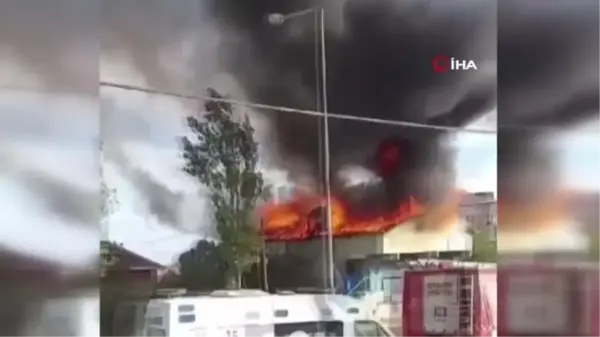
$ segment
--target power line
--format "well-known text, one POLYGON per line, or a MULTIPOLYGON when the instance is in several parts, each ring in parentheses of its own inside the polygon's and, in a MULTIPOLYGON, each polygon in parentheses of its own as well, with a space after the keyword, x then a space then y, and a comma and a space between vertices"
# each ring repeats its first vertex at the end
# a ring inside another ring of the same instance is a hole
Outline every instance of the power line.
MULTIPOLYGON (((202 100, 225 103, 249 107, 252 108, 297 113, 314 116, 322 116, 325 115, 321 112, 303 109, 296 109, 287 107, 270 105, 230 99, 209 97, 198 97, 193 95, 176 93, 130 85, 107 82, 100 82, 100 87, 111 87, 121 89, 161 95, 191 100, 202 100)), ((455 127, 442 126, 411 122, 388 120, 377 118, 353 116, 328 112, 328 117, 333 118, 358 121, 370 123, 410 127, 425 129, 431 129, 445 131, 466 133, 489 134, 493 135, 497 134, 496 130, 455 127)))
MULTIPOLYGON (((99 86, 110 87, 121 89, 174 97, 191 100, 205 100, 232 104, 263 109, 297 113, 316 116, 323 116, 321 112, 311 110, 295 109, 281 106, 277 106, 227 99, 218 99, 210 97, 198 97, 193 95, 176 93, 130 85, 107 82, 99 82, 99 86)), ((409 122, 388 120, 375 118, 353 116, 333 113, 328 113, 329 117, 341 119, 361 121, 379 124, 393 125, 456 132, 464 133, 487 134, 498 134, 498 130, 481 129, 475 128, 450 127, 409 122)), ((565 131, 558 127, 537 126, 499 125, 497 129, 504 129, 530 131, 539 132, 558 132, 565 131)), ((0 90, 5 90, 36 93, 37 94, 44 94, 44 91, 31 88, 8 86, 0 86, 0 90)), ((578 130, 576 134, 593 135, 598 135, 600 130, 594 129, 578 130)))

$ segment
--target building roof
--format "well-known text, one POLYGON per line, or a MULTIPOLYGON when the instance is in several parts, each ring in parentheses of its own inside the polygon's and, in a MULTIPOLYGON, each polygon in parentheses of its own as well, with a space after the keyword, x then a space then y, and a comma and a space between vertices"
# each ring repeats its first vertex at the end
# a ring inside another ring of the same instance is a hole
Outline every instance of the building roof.
MULTIPOLYGON (((319 221, 314 220, 321 218, 320 214, 314 215, 315 209, 322 209, 326 202, 323 197, 307 196, 301 196, 288 203, 267 205, 262 213, 262 232, 267 241, 285 241, 304 240, 323 235, 328 232, 319 227, 319 221)), ((334 237, 345 237, 380 234, 385 233, 398 226, 423 217, 426 213, 424 208, 411 197, 394 210, 385 214, 363 218, 349 217, 345 206, 337 200, 332 199, 332 224, 334 237)), ((462 198, 462 193, 458 194, 462 198)))
MULTIPOLYGON (((306 197, 297 199, 291 202, 284 204, 273 205, 263 213, 263 234, 269 241, 284 241, 303 240, 322 235, 327 232, 321 227, 319 219, 322 214, 314 214, 315 210, 322 212, 323 201, 321 197, 306 197)), ((342 204, 332 200, 332 220, 334 237, 344 237, 369 234, 378 234, 394 228, 397 224, 405 222, 421 214, 419 206, 411 200, 403 204, 395 211, 377 218, 363 219, 353 219, 349 221, 344 221, 344 210, 342 204)))
POLYGON ((112 249, 117 250, 114 252, 118 255, 118 259, 114 266, 111 267, 111 269, 121 270, 125 269, 130 270, 158 269, 165 268, 165 266, 146 257, 140 255, 120 245, 114 243, 110 243, 112 249))

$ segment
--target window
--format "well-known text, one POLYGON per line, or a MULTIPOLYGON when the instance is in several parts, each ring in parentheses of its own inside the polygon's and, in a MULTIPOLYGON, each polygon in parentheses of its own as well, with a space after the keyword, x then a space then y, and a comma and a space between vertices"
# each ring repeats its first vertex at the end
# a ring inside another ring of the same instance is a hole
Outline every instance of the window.
POLYGON ((363 321, 358 321, 354 322, 354 335, 357 337, 385 337, 390 336, 377 322, 368 320, 363 321))
POLYGON ((166 331, 163 329, 152 328, 148 328, 146 331, 146 335, 154 337, 154 336, 159 337, 166 337, 166 331))
POLYGON ((194 312, 194 305, 179 305, 178 307, 178 311, 181 312, 194 312))
POLYGON ((289 336, 293 333, 302 332, 310 336, 343 337, 343 323, 338 321, 318 321, 316 322, 293 323, 275 324, 274 328, 276 337, 280 337, 289 336))
POLYGON ((403 278, 399 276, 394 276, 385 278, 381 281, 384 297, 384 303, 396 303, 401 302, 402 296, 403 278))
POLYGON ((445 307, 435 307, 434 310, 434 318, 446 318, 447 316, 447 308, 445 307))
POLYGON ((180 315, 179 318, 179 322, 182 323, 188 323, 195 322, 195 315, 193 314, 189 314, 187 315, 180 315))
POLYGON ((159 316, 154 316, 156 317, 148 317, 148 323, 151 325, 163 325, 163 318, 159 316))

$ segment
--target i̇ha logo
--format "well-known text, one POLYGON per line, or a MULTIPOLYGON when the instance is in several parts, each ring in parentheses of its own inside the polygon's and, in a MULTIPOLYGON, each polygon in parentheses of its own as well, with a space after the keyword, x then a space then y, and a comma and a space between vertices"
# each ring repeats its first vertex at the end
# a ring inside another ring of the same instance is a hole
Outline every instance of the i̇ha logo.
POLYGON ((438 55, 433 58, 432 64, 434 72, 438 73, 442 73, 452 71, 463 71, 476 70, 478 69, 476 63, 472 60, 460 60, 453 57, 449 57, 444 55, 438 55))

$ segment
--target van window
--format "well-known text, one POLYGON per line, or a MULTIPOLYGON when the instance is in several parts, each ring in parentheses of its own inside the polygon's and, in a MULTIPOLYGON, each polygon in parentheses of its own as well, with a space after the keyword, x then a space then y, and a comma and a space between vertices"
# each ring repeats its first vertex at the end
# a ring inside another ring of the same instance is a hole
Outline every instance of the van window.
POLYGON ((166 337, 166 331, 163 329, 152 328, 148 328, 146 331, 146 335, 149 336, 166 337))
POLYGON ((181 312, 194 312, 194 305, 182 305, 178 306, 178 311, 181 312))
POLYGON ((354 321, 354 335, 357 337, 385 337, 390 336, 377 322, 369 320, 365 320, 361 321, 354 321))
POLYGON ((193 314, 190 314, 186 315, 180 315, 179 318, 179 323, 190 323, 195 322, 195 315, 193 314))
POLYGON ((149 317, 147 318, 148 324, 153 325, 163 325, 164 322, 162 317, 160 316, 155 316, 153 317, 149 317))
POLYGON ((290 323, 275 324, 274 328, 276 337, 280 337, 289 336, 293 333, 302 332, 310 336, 343 337, 343 323, 339 321, 314 321, 316 322, 290 323))

